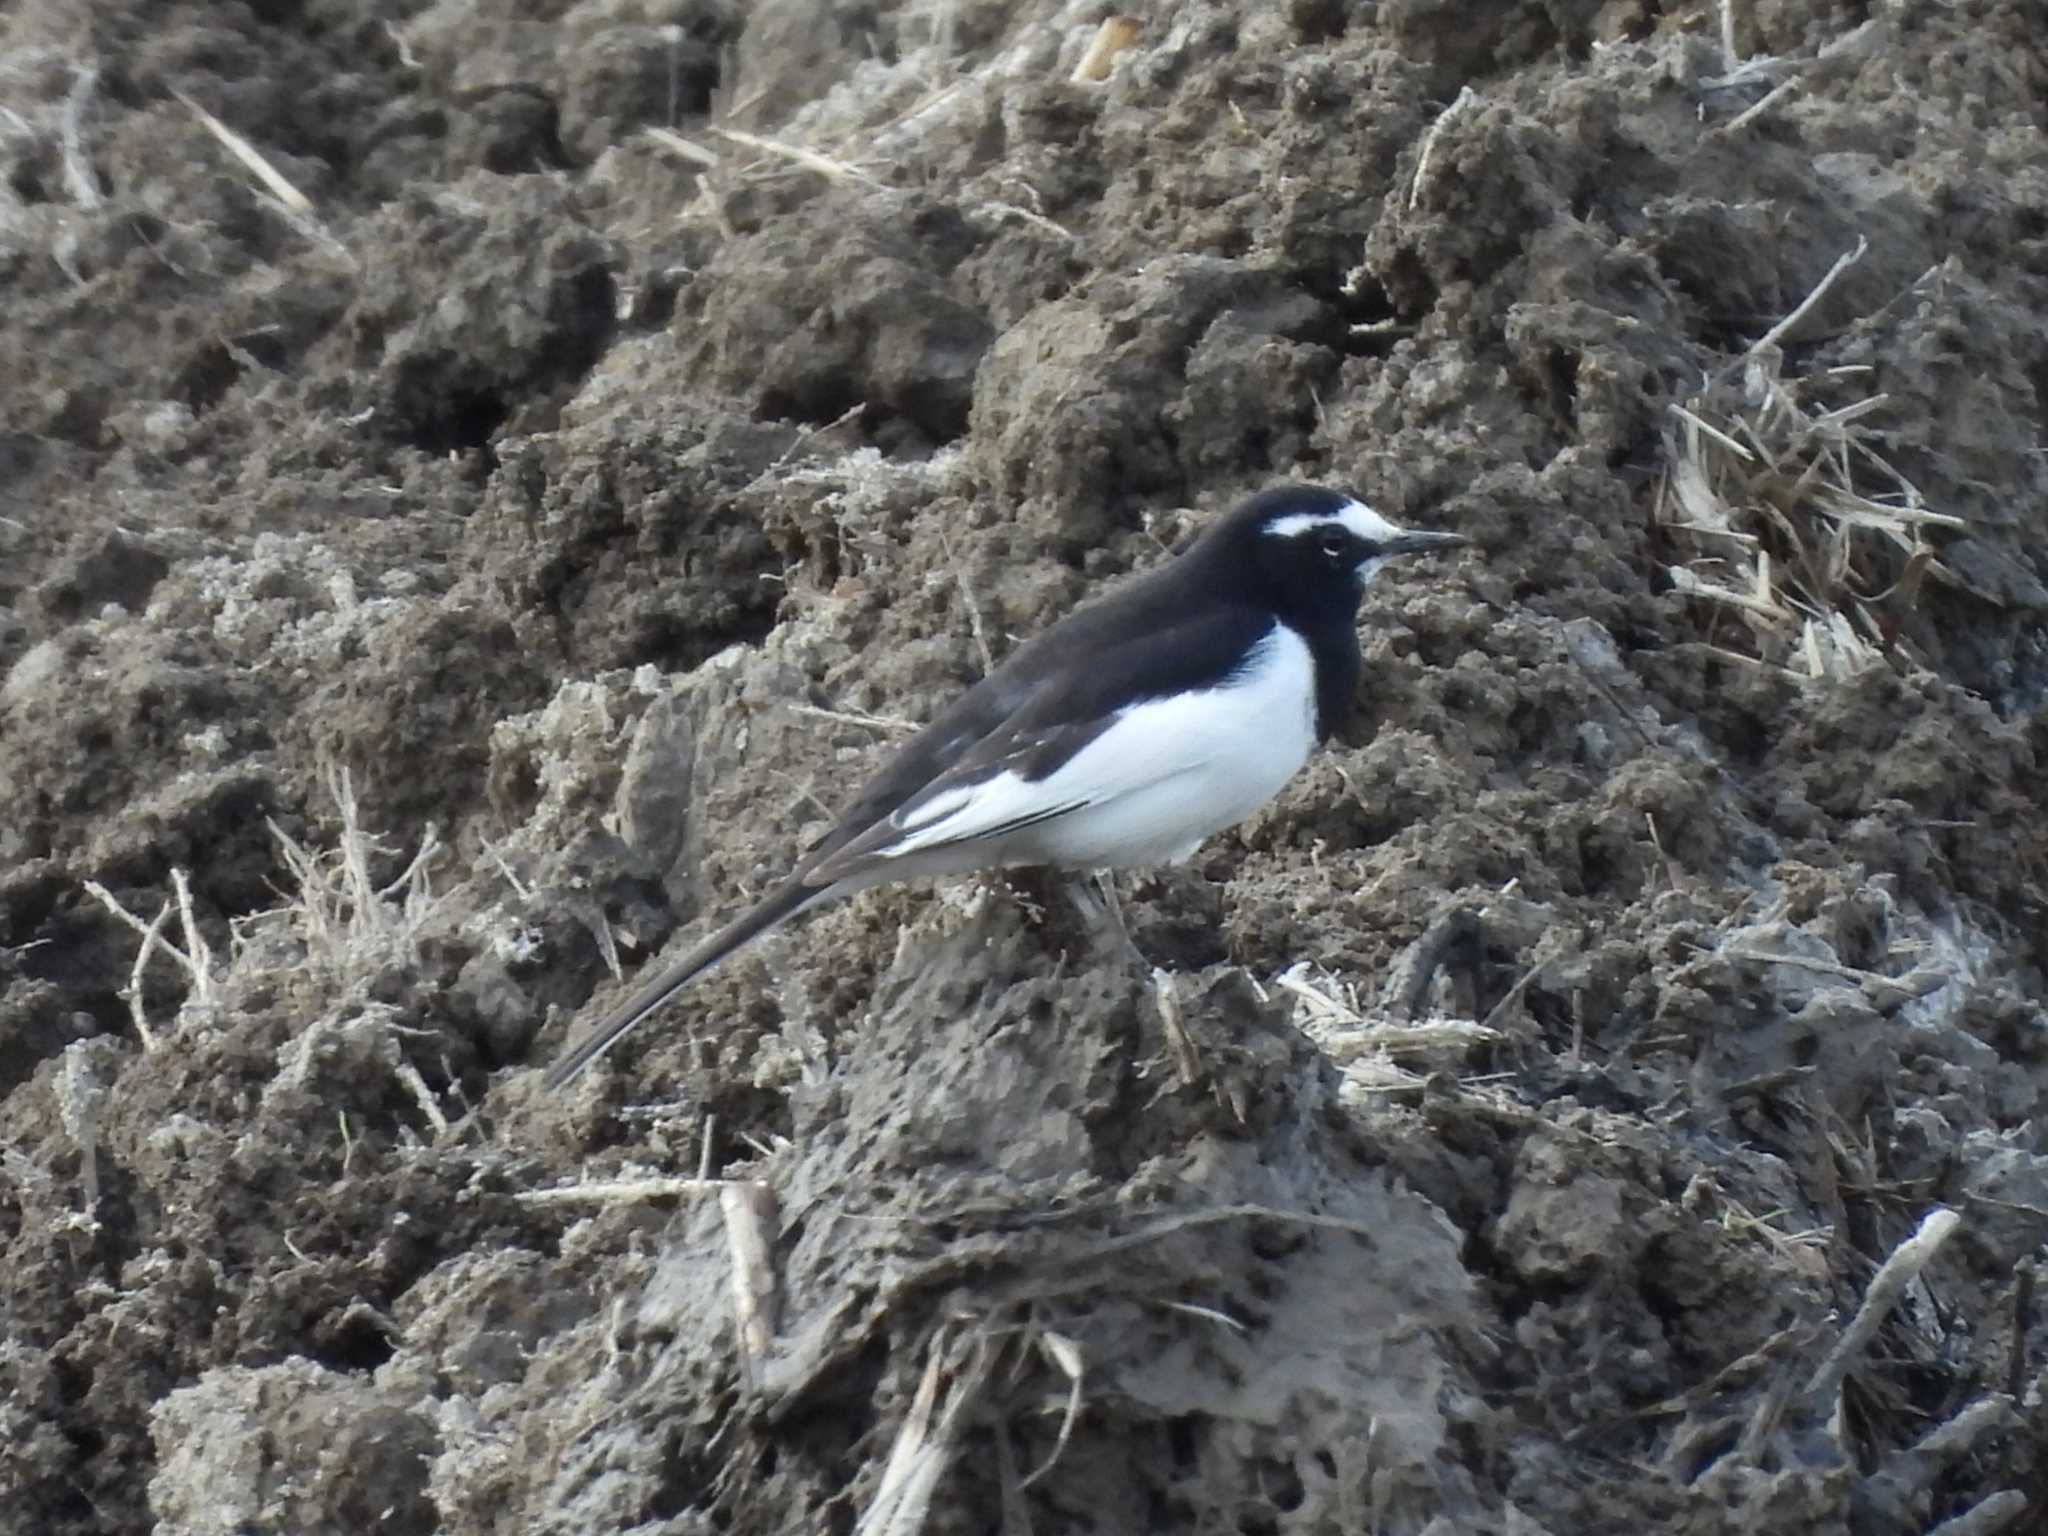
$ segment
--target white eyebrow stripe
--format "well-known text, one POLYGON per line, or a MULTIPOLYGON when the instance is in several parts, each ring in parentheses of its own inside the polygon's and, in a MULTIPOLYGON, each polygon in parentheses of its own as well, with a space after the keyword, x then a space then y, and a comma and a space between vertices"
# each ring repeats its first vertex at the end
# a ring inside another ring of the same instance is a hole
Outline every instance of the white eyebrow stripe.
POLYGON ((1296 537, 1335 526, 1368 543, 1379 544, 1400 536, 1407 531, 1383 518, 1369 506, 1357 501, 1347 501, 1334 512, 1297 513, 1277 519, 1267 526, 1267 532, 1278 537, 1296 537))

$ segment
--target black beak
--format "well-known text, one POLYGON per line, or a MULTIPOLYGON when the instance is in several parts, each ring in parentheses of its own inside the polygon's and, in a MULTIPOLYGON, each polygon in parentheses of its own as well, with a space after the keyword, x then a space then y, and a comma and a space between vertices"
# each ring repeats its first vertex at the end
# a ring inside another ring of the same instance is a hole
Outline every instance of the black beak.
POLYGON ((1464 535, 1448 532, 1415 530, 1404 532, 1380 545, 1385 555, 1423 553, 1466 545, 1470 542, 1464 535))

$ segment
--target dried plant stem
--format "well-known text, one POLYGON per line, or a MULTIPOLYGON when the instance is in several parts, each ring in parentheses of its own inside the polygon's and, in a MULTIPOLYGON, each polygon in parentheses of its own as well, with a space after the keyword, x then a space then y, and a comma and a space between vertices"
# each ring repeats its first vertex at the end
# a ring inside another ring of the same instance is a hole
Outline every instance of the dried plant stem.
POLYGON ((1824 297, 1843 273, 1860 261, 1868 250, 1868 238, 1859 235, 1856 247, 1839 258, 1797 307, 1779 321, 1745 352, 1737 364, 1730 364, 1731 369, 1779 343, 1824 297))
POLYGON ((1919 1276, 1960 1225, 1960 1215, 1945 1207, 1937 1207, 1928 1213, 1914 1234, 1899 1245, 1875 1274, 1852 1321, 1815 1373, 1806 1390, 1808 1398, 1823 1409, 1831 1407, 1848 1372, 1863 1354, 1909 1285, 1919 1276))
POLYGON ((873 186, 884 185, 875 178, 846 163, 812 149, 737 129, 714 126, 709 130, 720 137, 749 148, 789 161, 830 179, 858 181, 873 186))
POLYGON ((719 1194, 731 1261, 731 1283, 735 1328, 744 1379, 752 1386, 758 1386, 778 1325, 780 1286, 773 1255, 780 1226, 778 1201, 770 1185, 755 1180, 725 1180, 719 1194))

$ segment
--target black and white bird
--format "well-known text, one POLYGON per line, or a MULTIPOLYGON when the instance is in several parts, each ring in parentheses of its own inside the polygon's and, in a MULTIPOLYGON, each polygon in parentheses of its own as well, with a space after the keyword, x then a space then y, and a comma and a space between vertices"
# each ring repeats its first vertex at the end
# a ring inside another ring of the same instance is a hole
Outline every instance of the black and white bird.
POLYGON ((1176 558, 1080 609, 1022 646, 909 741, 775 890, 655 978, 552 1066, 547 1086, 562 1087, 693 978, 799 913, 883 882, 1006 866, 1039 865, 1084 871, 1176 863, 1271 800, 1349 713, 1362 674, 1355 620, 1366 585, 1393 557, 1463 544, 1459 534, 1401 529, 1346 492, 1287 483, 1243 501, 1176 558))

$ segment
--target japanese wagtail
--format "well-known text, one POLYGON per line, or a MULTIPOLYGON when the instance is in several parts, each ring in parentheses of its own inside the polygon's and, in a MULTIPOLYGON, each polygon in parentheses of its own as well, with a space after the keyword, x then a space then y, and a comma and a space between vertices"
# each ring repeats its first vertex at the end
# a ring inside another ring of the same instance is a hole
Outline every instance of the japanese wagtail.
POLYGON ((777 888, 643 988, 554 1064, 546 1081, 551 1090, 565 1085, 693 978, 804 910, 889 881, 1024 864, 1089 871, 1182 862, 1212 835, 1243 820, 1273 797, 1349 713, 1362 673, 1355 618, 1367 584, 1392 557, 1464 544, 1457 534, 1404 530, 1343 491, 1289 483, 1264 490, 1215 523, 1185 552, 1072 614, 1022 646, 907 743, 777 888))

